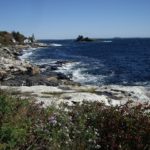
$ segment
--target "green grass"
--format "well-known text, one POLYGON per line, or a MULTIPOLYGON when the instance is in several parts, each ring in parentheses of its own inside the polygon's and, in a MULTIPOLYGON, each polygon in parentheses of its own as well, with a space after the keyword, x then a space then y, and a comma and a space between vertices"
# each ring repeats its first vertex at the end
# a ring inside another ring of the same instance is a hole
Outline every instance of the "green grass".
POLYGON ((137 106, 132 105, 132 102, 129 102, 124 105, 118 106, 105 106, 105 104, 96 102, 84 102, 80 105, 78 103, 72 106, 68 106, 67 104, 61 104, 59 107, 51 106, 47 108, 41 108, 42 104, 37 104, 32 100, 22 99, 18 96, 11 95, 6 91, 0 91, 0 150, 93 150, 97 149, 104 150, 150 150, 150 106, 148 103, 136 105, 137 106))

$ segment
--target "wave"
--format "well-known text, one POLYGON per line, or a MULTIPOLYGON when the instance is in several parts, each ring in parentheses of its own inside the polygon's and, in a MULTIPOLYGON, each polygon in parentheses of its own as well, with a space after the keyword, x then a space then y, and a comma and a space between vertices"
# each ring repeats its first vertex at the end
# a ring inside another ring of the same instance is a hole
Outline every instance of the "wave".
MULTIPOLYGON (((150 86, 150 82, 137 82, 131 83, 127 81, 121 81, 117 83, 116 82, 114 79, 116 75, 117 74, 113 71, 111 71, 106 74, 100 74, 90 73, 91 69, 88 64, 81 62, 69 62, 71 63, 67 63, 60 67, 57 68, 59 69, 55 72, 60 72, 71 78, 74 81, 82 84, 89 85, 95 85, 99 86, 106 85, 115 84, 119 86, 123 85, 124 87, 129 86, 150 86)), ((99 68, 101 65, 103 69, 105 67, 104 64, 99 64, 98 62, 98 67, 96 64, 92 65, 96 68, 99 68)))
MULTIPOLYGON (((30 50, 35 50, 39 48, 32 48, 31 46, 30 50)), ((25 49, 24 51, 26 51, 25 49)))
POLYGON ((22 53, 24 54, 18 57, 22 60, 28 59, 27 58, 33 54, 33 52, 31 51, 26 52, 28 51, 22 53))
POLYGON ((22 60, 25 60, 29 58, 29 56, 30 56, 34 53, 32 52, 38 49, 39 49, 41 48, 36 48, 30 47, 29 49, 25 49, 22 51, 22 55, 18 57, 22 60))
POLYGON ((109 40, 106 40, 101 42, 105 43, 111 43, 113 41, 109 40))
POLYGON ((111 74, 107 76, 103 75, 95 75, 88 73, 88 69, 86 65, 86 64, 79 62, 72 62, 70 63, 64 64, 63 66, 59 67, 57 71, 55 72, 60 72, 71 78, 73 81, 78 82, 82 84, 100 85, 102 85, 103 82, 104 84, 105 78, 108 78, 106 77, 111 76, 114 74, 111 74))
POLYGON ((51 43, 50 46, 59 47, 63 46, 62 45, 62 44, 55 43, 51 43))
POLYGON ((60 72, 66 74, 64 75, 68 75, 72 74, 76 67, 77 66, 81 63, 77 62, 69 62, 71 63, 67 63, 63 65, 60 67, 59 66, 57 71, 56 69, 56 72, 60 72))
POLYGON ((36 65, 40 65, 38 66, 43 65, 53 65, 54 64, 59 60, 55 59, 57 60, 53 59, 40 59, 40 61, 38 60, 34 60, 34 62, 32 62, 36 65))
POLYGON ((72 79, 77 82, 79 82, 85 84, 92 83, 96 83, 98 79, 96 76, 86 73, 84 73, 85 69, 84 68, 80 68, 75 70, 74 70, 72 75, 72 79))

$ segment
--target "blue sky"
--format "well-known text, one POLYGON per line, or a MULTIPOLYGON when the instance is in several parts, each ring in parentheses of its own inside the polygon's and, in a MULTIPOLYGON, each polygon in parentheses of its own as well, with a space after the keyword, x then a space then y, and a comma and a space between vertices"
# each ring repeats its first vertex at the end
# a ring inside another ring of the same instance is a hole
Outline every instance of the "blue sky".
POLYGON ((27 35, 34 33, 37 38, 42 39, 56 39, 75 38, 80 34, 91 37, 101 38, 118 37, 150 37, 150 0, 0 0, 0 30, 5 30, 10 31, 14 30, 19 31, 27 35))

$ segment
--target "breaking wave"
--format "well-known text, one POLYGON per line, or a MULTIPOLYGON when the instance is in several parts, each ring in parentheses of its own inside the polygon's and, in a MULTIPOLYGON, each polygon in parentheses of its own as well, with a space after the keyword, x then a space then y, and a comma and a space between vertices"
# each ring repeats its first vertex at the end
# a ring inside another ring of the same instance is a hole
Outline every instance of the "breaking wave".
POLYGON ((56 43, 52 43, 48 45, 56 47, 61 47, 63 45, 61 44, 56 43))

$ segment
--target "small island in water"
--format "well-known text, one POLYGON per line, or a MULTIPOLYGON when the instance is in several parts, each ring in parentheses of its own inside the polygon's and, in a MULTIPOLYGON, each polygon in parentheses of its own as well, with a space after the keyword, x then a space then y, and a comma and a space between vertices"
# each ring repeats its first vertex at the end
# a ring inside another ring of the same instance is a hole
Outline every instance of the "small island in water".
POLYGON ((90 42, 94 41, 94 39, 87 37, 82 36, 84 35, 79 35, 76 39, 77 42, 90 42))

